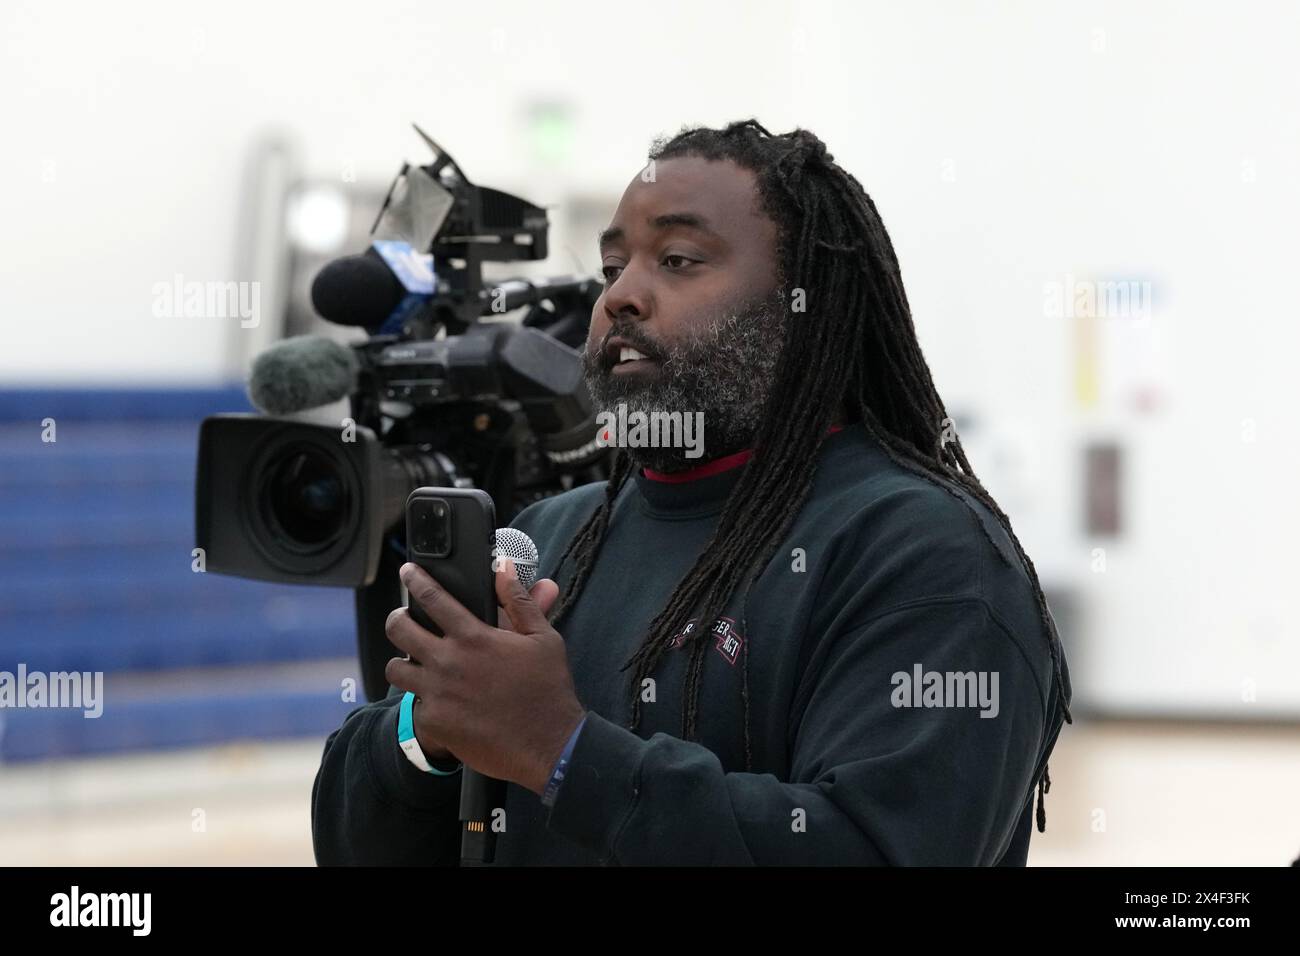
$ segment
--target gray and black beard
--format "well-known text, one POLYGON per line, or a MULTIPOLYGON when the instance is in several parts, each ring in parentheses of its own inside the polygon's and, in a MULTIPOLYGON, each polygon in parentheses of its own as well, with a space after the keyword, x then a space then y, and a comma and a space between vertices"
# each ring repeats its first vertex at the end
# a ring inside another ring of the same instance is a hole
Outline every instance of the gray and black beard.
POLYGON ((622 336, 646 356, 661 362, 656 376, 650 381, 613 376, 601 342, 583 349, 583 374, 596 411, 617 414, 619 403, 626 405, 627 414, 661 412, 703 413, 703 455, 689 459, 683 447, 627 447, 623 449, 638 466, 665 473, 680 472, 752 446, 758 432, 766 402, 774 383, 774 372, 784 339, 786 310, 783 290, 777 290, 770 298, 733 307, 714 319, 688 322, 685 336, 673 341, 649 341, 636 320, 615 323, 605 337, 622 336))

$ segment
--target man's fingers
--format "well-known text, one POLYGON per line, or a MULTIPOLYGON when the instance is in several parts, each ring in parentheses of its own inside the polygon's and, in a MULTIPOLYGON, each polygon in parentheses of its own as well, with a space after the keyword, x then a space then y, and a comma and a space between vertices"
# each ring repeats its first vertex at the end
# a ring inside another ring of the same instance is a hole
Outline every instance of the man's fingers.
POLYGON ((558 586, 548 578, 536 583, 531 595, 519 581, 513 560, 507 558, 500 562, 495 581, 498 602, 505 609, 514 631, 520 634, 537 633, 549 627, 546 614, 558 593, 558 586), (538 598, 544 598, 548 601, 544 608, 538 598), (549 581, 549 586, 543 587, 549 581))
POLYGON ((419 692, 417 684, 421 683, 421 668, 411 661, 400 658, 393 658, 388 661, 385 670, 385 678, 390 685, 404 691, 419 692))
MULTIPOLYGON (((544 578, 535 582, 528 592, 541 611, 543 615, 549 615, 559 595, 558 585, 553 579, 544 578)), ((505 598, 511 593, 511 589, 506 586, 510 582, 499 574, 496 579, 498 607, 504 607, 505 598)))
POLYGON ((545 578, 536 582, 529 593, 541 611, 544 616, 548 616, 560 594, 558 585, 553 579, 545 578))
POLYGON ((425 571, 414 563, 405 563, 400 570, 400 576, 408 591, 412 602, 417 603, 447 637, 468 636, 482 631, 487 626, 470 612, 425 571))
POLYGON ((390 612, 386 620, 385 633, 392 644, 419 662, 428 663, 433 661, 438 651, 438 637, 423 627, 412 618, 407 607, 399 607, 390 612))

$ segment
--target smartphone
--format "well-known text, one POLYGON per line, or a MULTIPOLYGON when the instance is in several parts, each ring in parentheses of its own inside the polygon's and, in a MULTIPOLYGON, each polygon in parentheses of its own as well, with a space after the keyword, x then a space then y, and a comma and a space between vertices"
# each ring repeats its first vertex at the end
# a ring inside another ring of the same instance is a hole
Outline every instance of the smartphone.
MULTIPOLYGON (((481 490, 429 486, 416 489, 408 498, 406 508, 408 560, 422 567, 472 614, 495 628, 498 622, 493 564, 496 548, 496 524, 494 504, 490 496, 481 490)), ((505 782, 484 776, 465 766, 462 781, 458 816, 461 827, 461 865, 481 865, 495 860, 496 835, 489 825, 493 809, 505 806, 505 782)), ((409 612, 415 621, 438 636, 443 634, 408 595, 409 612)))
MULTIPOLYGON (((412 492, 406 502, 406 535, 408 560, 422 567, 453 597, 478 618, 493 627, 497 625, 497 606, 493 561, 496 545, 496 521, 493 499, 481 489, 426 486, 412 492)), ((411 616, 417 623, 439 636, 443 633, 408 596, 407 602, 411 616)))

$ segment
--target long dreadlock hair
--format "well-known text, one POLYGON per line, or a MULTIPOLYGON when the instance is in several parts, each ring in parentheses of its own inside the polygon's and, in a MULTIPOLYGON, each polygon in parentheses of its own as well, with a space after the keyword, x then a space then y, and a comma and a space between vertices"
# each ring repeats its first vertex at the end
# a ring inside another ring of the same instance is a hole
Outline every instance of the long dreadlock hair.
MULTIPOLYGON (((682 738, 695 736, 700 678, 712 622, 726 607, 746 573, 745 599, 798 513, 812 483, 819 451, 837 409, 844 408, 847 422, 861 422, 896 464, 934 483, 969 506, 953 486, 958 486, 992 510, 1005 529, 1031 580, 1051 650, 1059 708, 1072 724, 1062 675, 1059 639, 1033 564, 1013 532, 1008 519, 977 478, 959 441, 944 429, 949 418, 918 343, 897 257, 874 204, 857 179, 837 164, 821 139, 803 128, 775 136, 752 118, 719 128, 694 127, 653 143, 648 156, 654 161, 685 156, 731 161, 755 173, 761 209, 778 227, 778 262, 783 287, 814 291, 798 321, 788 322, 771 390, 749 462, 728 498, 711 539, 651 623, 640 647, 621 670, 632 668, 630 730, 640 724, 640 688, 698 606, 700 624, 684 641, 692 649, 685 679, 682 738), (736 560, 737 555, 753 555, 749 564, 736 560)), ((633 471, 628 455, 616 451, 603 502, 571 539, 558 565, 572 557, 576 567, 550 619, 555 625, 578 599, 601 547, 615 501, 633 471)), ((747 645, 745 641, 742 670, 746 770, 752 769, 747 645)), ((1043 795, 1051 786, 1045 765, 1038 784, 1037 829, 1045 830, 1043 795)))

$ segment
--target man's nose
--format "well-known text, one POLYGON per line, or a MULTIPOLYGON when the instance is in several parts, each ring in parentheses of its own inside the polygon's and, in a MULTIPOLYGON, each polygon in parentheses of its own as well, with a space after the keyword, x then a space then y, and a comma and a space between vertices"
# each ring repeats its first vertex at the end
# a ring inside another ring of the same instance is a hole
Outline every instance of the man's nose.
POLYGON ((649 316, 651 298, 647 283, 639 271, 629 266, 623 269, 613 283, 608 286, 604 294, 604 306, 606 317, 609 321, 644 319, 649 316))

